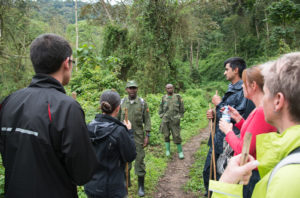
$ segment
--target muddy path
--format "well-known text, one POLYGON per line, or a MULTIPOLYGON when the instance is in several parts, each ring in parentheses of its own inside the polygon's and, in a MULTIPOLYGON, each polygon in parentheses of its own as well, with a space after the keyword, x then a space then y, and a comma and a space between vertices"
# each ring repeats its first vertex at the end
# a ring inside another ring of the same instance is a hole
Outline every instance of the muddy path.
POLYGON ((189 170, 195 160, 194 157, 195 152, 198 150, 202 141, 208 139, 209 135, 209 127, 199 130, 199 134, 190 139, 183 147, 184 154, 185 158, 182 160, 178 159, 177 153, 175 153, 171 162, 169 162, 168 166, 163 176, 158 183, 155 192, 152 197, 159 198, 197 198, 201 194, 196 194, 188 193, 184 192, 183 185, 188 181, 189 177, 189 170))

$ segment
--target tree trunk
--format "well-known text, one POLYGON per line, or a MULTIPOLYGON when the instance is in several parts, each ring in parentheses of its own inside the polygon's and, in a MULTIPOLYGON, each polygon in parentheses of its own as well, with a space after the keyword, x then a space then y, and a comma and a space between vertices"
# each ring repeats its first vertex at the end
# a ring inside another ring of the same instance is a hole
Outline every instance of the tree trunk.
POLYGON ((258 24, 257 20, 255 20, 255 25, 257 37, 259 40, 260 36, 259 33, 258 24))
POLYGON ((258 25, 258 21, 256 16, 258 12, 257 9, 257 5, 255 8, 255 25, 257 37, 259 39, 260 38, 258 25))
POLYGON ((237 53, 237 41, 236 36, 236 32, 234 29, 234 42, 235 56, 237 53))
POLYGON ((190 60, 190 71, 192 71, 193 67, 193 43, 191 40, 190 51, 190 57, 189 62, 190 60))
MULTIPOLYGON (((76 36, 76 52, 77 54, 78 46, 78 38, 79 40, 78 31, 78 17, 77 19, 78 13, 77 0, 75 0, 75 22, 76 36)), ((75 66, 77 72, 77 66, 78 60, 77 55, 75 61, 75 66)))
POLYGON ((2 16, 0 16, 0 39, 1 41, 3 27, 2 24, 2 16))
POLYGON ((101 4, 103 7, 111 23, 113 23, 113 20, 109 12, 105 2, 103 1, 105 0, 100 0, 101 4))
POLYGON ((199 67, 199 55, 200 51, 199 53, 200 49, 200 40, 198 39, 197 51, 196 58, 196 68, 198 71, 199 67))
POLYGON ((267 36, 267 41, 269 41, 269 31, 268 20, 266 11, 264 11, 265 16, 266 20, 266 28, 267 34, 266 32, 267 36))

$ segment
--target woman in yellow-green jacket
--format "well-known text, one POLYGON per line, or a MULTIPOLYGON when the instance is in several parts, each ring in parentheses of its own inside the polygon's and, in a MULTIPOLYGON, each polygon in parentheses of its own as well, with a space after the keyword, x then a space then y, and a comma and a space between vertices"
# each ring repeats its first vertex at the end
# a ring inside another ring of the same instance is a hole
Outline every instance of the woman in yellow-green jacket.
MULTIPOLYGON (((286 198, 300 197, 300 160, 298 156, 298 163, 289 164, 280 168, 274 172, 274 167, 287 156, 291 157, 290 153, 300 147, 300 107, 299 103, 300 93, 300 87, 298 83, 300 80, 300 52, 285 55, 276 61, 265 64, 264 74, 265 78, 263 105, 266 121, 277 128, 279 132, 264 134, 257 136, 257 140, 256 145, 258 162, 251 158, 249 163, 243 166, 239 166, 240 155, 233 157, 219 181, 210 181, 209 189, 213 192, 213 198, 232 197, 242 197, 243 191, 242 185, 237 184, 239 180, 248 181, 251 175, 251 170, 255 168, 259 162, 258 168, 261 179, 256 185, 252 197, 255 198, 263 198, 267 197, 274 198, 286 198)), ((292 156, 300 155, 300 151, 292 156)))

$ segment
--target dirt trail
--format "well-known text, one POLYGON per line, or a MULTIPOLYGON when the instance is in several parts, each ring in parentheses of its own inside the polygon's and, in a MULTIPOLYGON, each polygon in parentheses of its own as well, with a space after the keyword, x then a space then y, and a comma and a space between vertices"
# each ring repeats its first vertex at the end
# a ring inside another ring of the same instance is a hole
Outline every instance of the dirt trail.
POLYGON ((176 153, 174 154, 173 159, 169 164, 163 176, 158 183, 156 192, 153 195, 153 197, 158 198, 196 198, 200 196, 198 195, 184 192, 183 185, 188 181, 189 177, 188 178, 190 168, 194 162, 194 154, 199 148, 202 140, 208 139, 209 135, 209 128, 201 129, 199 134, 195 136, 188 142, 183 146, 184 156, 185 156, 184 160, 179 160, 176 153))

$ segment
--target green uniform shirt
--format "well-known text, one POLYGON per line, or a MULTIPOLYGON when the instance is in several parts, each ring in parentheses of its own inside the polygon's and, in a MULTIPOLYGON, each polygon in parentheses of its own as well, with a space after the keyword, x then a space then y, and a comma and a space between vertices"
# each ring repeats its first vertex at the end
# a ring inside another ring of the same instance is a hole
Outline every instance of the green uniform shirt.
POLYGON ((183 101, 180 95, 178 94, 174 94, 171 96, 166 95, 162 97, 162 99, 159 110, 159 116, 161 117, 163 122, 165 122, 177 120, 183 117, 184 113, 184 106, 183 101))
POLYGON ((147 104, 142 98, 138 97, 134 100, 132 104, 128 97, 122 98, 120 111, 118 117, 120 121, 124 121, 125 117, 125 108, 129 109, 128 110, 128 119, 131 123, 132 124, 132 128, 134 131, 135 137, 135 141, 139 143, 143 143, 144 139, 144 130, 147 131, 151 131, 151 124, 148 105, 147 104))

